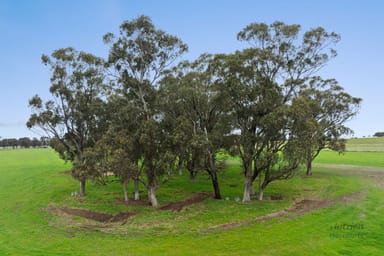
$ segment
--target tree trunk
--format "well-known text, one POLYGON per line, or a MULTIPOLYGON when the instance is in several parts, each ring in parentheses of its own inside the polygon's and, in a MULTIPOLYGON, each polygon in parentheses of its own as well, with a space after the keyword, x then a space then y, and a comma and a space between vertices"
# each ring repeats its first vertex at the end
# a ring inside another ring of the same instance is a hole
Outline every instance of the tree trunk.
POLYGON ((134 200, 136 201, 140 200, 139 184, 139 180, 138 179, 134 179, 134 200))
POLYGON ((220 191, 219 184, 216 172, 214 171, 209 171, 209 173, 211 177, 212 183, 214 190, 214 198, 217 199, 222 199, 222 197, 220 191))
POLYGON ((222 199, 222 197, 220 191, 218 179, 215 164, 215 160, 214 155, 210 152, 208 156, 208 160, 206 168, 207 168, 207 172, 208 172, 211 178, 212 183, 214 190, 214 198, 217 199, 222 199))
POLYGON ((196 182, 196 178, 195 180, 196 176, 196 172, 192 171, 189 171, 190 183, 193 184, 196 182))
POLYGON ((263 199, 263 195, 264 189, 262 185, 259 189, 258 200, 262 201, 263 199))
POLYGON ((244 189, 242 202, 247 202, 251 201, 251 196, 253 191, 254 193, 253 186, 252 167, 252 161, 243 160, 243 167, 245 178, 244 185, 244 189))
POLYGON ((183 174, 182 170, 183 164, 183 160, 182 162, 181 158, 179 158, 178 163, 178 172, 181 177, 183 174))
POLYGON ((307 166, 306 175, 308 176, 312 176, 312 160, 307 160, 307 166))
POLYGON ((259 188, 258 200, 262 201, 263 200, 263 196, 265 188, 268 186, 269 182, 273 181, 268 179, 268 175, 266 172, 266 177, 265 177, 263 182, 259 188))
POLYGON ((148 197, 150 202, 153 207, 157 207, 159 206, 156 196, 155 192, 156 190, 156 184, 154 183, 152 184, 150 184, 148 188, 148 197))
POLYGON ((86 194, 86 178, 81 178, 80 181, 80 196, 85 196, 86 194))
POLYGON ((129 202, 128 193, 128 181, 126 180, 124 180, 122 184, 123 189, 124 193, 124 200, 125 202, 129 202))
POLYGON ((251 189, 251 196, 255 196, 256 194, 253 184, 252 182, 251 189))
POLYGON ((254 193, 252 178, 252 177, 247 176, 245 177, 244 188, 243 197, 242 202, 247 202, 251 201, 251 198, 252 192, 254 193))

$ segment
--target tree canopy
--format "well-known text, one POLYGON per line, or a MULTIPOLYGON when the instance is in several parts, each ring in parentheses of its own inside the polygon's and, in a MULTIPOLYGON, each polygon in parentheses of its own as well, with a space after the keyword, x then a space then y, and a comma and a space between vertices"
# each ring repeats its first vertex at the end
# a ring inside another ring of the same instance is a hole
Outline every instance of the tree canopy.
POLYGON ((159 205, 156 194, 157 189, 173 175, 176 170, 188 169, 192 183, 197 173, 204 172, 211 178, 214 197, 218 200, 222 198, 218 179, 224 163, 217 159, 217 153, 224 148, 241 157, 244 178, 243 201, 249 201, 254 194, 254 180, 260 177, 259 199, 263 199, 263 193, 268 184, 276 180, 291 178, 301 164, 306 164, 310 175, 312 161, 323 148, 343 151, 345 146, 342 136, 353 132, 344 124, 357 114, 361 100, 348 94, 335 79, 319 77, 318 71, 337 55, 334 45, 341 39, 339 35, 319 27, 302 32, 299 24, 290 25, 278 21, 271 24, 251 23, 238 33, 237 39, 247 43, 247 47, 228 54, 202 54, 197 60, 174 62, 189 49, 181 39, 156 28, 148 16, 140 16, 134 20, 122 22, 118 34, 108 33, 102 39, 110 47, 108 57, 104 59, 69 47, 56 50, 50 56, 42 55, 43 62, 52 71, 50 91, 53 99, 44 102, 37 94, 29 101, 32 114, 27 124, 29 128, 38 127, 51 137, 51 145, 65 159, 74 163, 72 173, 81 183, 81 195, 85 195, 85 180, 97 179, 111 173, 118 177, 124 192, 124 200, 128 201, 128 183, 133 179, 135 186, 135 201, 139 198, 139 182, 147 188, 149 202, 155 207, 159 205))

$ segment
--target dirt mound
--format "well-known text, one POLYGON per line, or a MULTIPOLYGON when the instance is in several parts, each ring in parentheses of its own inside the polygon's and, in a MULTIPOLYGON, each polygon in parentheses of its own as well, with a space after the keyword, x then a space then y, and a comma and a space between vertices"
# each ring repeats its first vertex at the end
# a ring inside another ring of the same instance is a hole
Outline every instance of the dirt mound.
POLYGON ((186 206, 201 202, 206 199, 212 196, 211 195, 210 193, 198 193, 193 195, 188 198, 181 201, 175 202, 170 203, 159 208, 161 210, 169 210, 177 212, 179 212, 186 206))
POLYGON ((130 217, 135 215, 137 213, 131 212, 119 212, 118 214, 114 215, 113 216, 109 221, 110 222, 124 222, 130 217))
POLYGON ((115 215, 104 213, 83 209, 67 207, 58 208, 53 206, 48 207, 48 211, 54 214, 58 214, 63 213, 70 215, 78 216, 99 222, 104 222, 102 223, 111 222, 122 222, 126 221, 129 217, 133 216, 137 213, 131 212, 121 212, 115 215))

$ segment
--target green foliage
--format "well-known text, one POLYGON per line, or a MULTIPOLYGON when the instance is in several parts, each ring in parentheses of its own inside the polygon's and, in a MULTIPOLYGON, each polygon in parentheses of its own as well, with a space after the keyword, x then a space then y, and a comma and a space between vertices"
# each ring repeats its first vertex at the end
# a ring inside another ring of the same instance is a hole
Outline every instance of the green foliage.
POLYGON ((323 149, 326 138, 329 142, 331 136, 334 140, 327 145, 334 147, 342 148, 343 144, 338 140, 341 134, 346 134, 349 130, 343 126, 344 122, 356 113, 355 106, 359 104, 360 99, 353 98, 344 92, 333 79, 324 81, 313 75, 320 69, 332 58, 336 56, 336 51, 331 47, 341 39, 337 34, 327 32, 322 28, 315 28, 306 32, 300 37, 300 25, 288 25, 281 22, 275 22, 269 25, 262 23, 252 23, 238 33, 238 40, 248 42, 252 47, 227 55, 217 55, 212 65, 222 86, 228 95, 234 128, 240 131, 236 144, 243 163, 243 168, 246 179, 244 191, 243 201, 249 201, 253 182, 260 173, 265 173, 265 185, 278 178, 290 176, 300 163, 318 154, 319 148, 323 149), (275 164, 275 159, 266 156, 278 155, 279 152, 284 152, 284 163, 291 163, 279 169, 286 174, 271 176, 270 172, 275 164), (309 96, 310 92, 323 93, 321 99, 327 103, 317 101, 316 97, 309 96), (324 83, 332 87, 326 91, 324 83))
POLYGON ((86 163, 84 156, 85 149, 92 147, 105 130, 107 122, 107 116, 104 98, 102 97, 106 89, 103 63, 102 59, 85 52, 79 52, 69 47, 56 50, 49 56, 43 55, 42 60, 45 65, 49 66, 52 72, 50 92, 53 99, 44 103, 40 97, 36 95, 28 102, 33 112, 27 123, 28 128, 38 128, 45 132, 48 136, 53 138, 51 144, 61 156, 64 160, 74 161, 73 176, 83 182, 82 185, 81 193, 85 193, 85 179, 92 177, 93 172, 86 163))
POLYGON ((118 34, 108 33, 103 38, 110 48, 107 60, 68 47, 54 51, 51 56, 43 55, 41 60, 52 69, 50 92, 54 98, 44 103, 38 95, 29 100, 33 111, 27 127, 39 127, 53 137, 52 144, 62 158, 73 162, 73 176, 81 181, 81 194, 84 193, 86 179, 93 178, 102 179, 111 172, 118 176, 126 193, 129 179, 139 180, 146 185, 152 205, 158 206, 155 192, 163 181, 167 181, 174 170, 186 167, 192 180, 199 171, 206 171, 211 179, 216 199, 222 198, 219 187, 218 171, 223 168, 221 162, 216 159, 217 153, 223 148, 232 151, 235 147, 241 159, 245 181, 243 201, 250 201, 255 179, 261 174, 264 178, 260 192, 260 199, 266 186, 273 181, 292 177, 301 163, 306 162, 309 170, 313 159, 326 147, 342 152, 346 146, 341 136, 352 132, 344 123, 356 115, 361 99, 350 96, 334 79, 324 79, 315 75, 337 52, 332 48, 340 39, 339 35, 327 32, 321 27, 302 32, 298 24, 290 25, 277 21, 269 25, 262 23, 251 23, 238 33, 237 40, 248 42, 252 46, 230 54, 203 54, 196 60, 191 62, 185 61, 173 66, 173 62, 187 51, 187 46, 180 39, 157 28, 148 16, 140 16, 135 19, 121 23, 118 34))
POLYGON ((384 137, 384 132, 377 132, 372 136, 377 137, 384 137))
POLYGON ((213 61, 213 57, 207 54, 203 54, 195 61, 191 63, 187 62, 183 62, 165 77, 161 82, 160 92, 166 100, 163 106, 165 117, 171 129, 175 131, 173 141, 176 142, 175 147, 181 161, 185 163, 192 179, 199 170, 207 171, 211 178, 215 194, 215 198, 220 199, 221 197, 217 175, 220 165, 216 160, 216 154, 224 145, 225 135, 229 134, 231 130, 227 105, 227 99, 226 95, 215 80, 216 78, 210 67, 213 61))

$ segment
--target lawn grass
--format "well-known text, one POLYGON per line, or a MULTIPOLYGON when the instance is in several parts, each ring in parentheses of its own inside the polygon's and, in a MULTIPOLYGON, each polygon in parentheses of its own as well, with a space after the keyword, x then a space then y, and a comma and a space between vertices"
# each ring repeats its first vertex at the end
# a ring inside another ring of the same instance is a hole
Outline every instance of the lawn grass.
MULTIPOLYGON (((384 250, 383 235, 384 221, 382 214, 384 210, 384 172, 365 173, 353 172, 315 165, 313 177, 307 179, 300 170, 293 179, 272 183, 265 192, 265 196, 282 195, 284 200, 276 201, 255 201, 245 204, 233 200, 242 195, 242 181, 240 164, 234 159, 227 161, 228 166, 219 176, 223 196, 230 200, 220 200, 208 199, 201 203, 186 207, 180 212, 162 211, 146 207, 120 205, 115 202, 123 197, 119 183, 113 183, 107 186, 97 186, 88 182, 88 196, 81 200, 71 197, 71 192, 78 190, 78 183, 67 174, 62 172, 70 167, 62 162, 51 149, 34 149, 32 150, 0 150, 0 255, 207 255, 380 255, 384 250), (51 214, 46 209, 51 205, 84 208, 113 213, 121 211, 135 211, 137 215, 128 219, 127 223, 103 224, 97 223, 78 217, 51 214), (321 200, 326 199, 333 200, 358 191, 364 191, 363 196, 357 198, 348 203, 337 202, 326 207, 297 216, 288 215, 263 221, 251 221, 256 217, 290 208, 295 202, 305 199, 321 200), (248 220, 247 225, 227 230, 217 228, 217 225, 248 220), (351 225, 357 224, 362 228, 353 230, 337 229, 333 227, 344 224, 351 225), (109 227, 82 228, 83 224, 109 227)), ((196 183, 191 184, 186 173, 182 176, 176 175, 158 190, 159 202, 163 205, 169 202, 185 198, 194 192, 211 191, 210 178, 204 174, 197 175, 196 183)), ((375 162, 380 160, 379 156, 368 158, 365 152, 360 155, 359 165, 381 166, 375 162)), ((325 152, 319 156, 318 163, 339 163, 336 157, 325 152)), ((355 164, 351 158, 343 158, 346 164, 355 164)))

